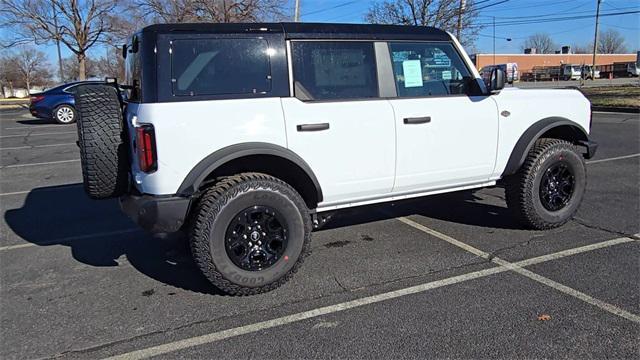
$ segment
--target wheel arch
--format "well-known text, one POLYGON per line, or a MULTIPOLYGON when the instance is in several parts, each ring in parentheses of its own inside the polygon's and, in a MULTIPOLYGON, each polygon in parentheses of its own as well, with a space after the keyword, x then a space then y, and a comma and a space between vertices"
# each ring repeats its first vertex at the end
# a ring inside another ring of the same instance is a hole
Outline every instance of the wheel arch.
POLYGON ((189 173, 178 189, 178 195, 185 196, 191 196, 218 177, 232 175, 243 172, 261 172, 278 178, 286 182, 299 192, 310 209, 314 209, 323 199, 322 189, 315 175, 308 164, 298 155, 292 151, 283 147, 269 143, 251 142, 232 145, 216 151, 199 162, 189 173))
POLYGON ((588 136, 584 129, 574 122, 568 119, 561 117, 549 117, 538 121, 529 127, 520 137, 512 151, 502 176, 514 174, 521 167, 524 162, 526 157, 536 140, 543 137, 561 139, 577 144, 584 141, 588 141, 588 136))

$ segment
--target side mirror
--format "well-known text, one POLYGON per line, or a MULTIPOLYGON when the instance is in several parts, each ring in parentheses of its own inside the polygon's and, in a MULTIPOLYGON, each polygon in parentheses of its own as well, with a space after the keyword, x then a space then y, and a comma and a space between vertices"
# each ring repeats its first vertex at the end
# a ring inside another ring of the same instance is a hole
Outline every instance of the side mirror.
POLYGON ((496 92, 503 89, 505 85, 506 79, 505 73, 502 69, 498 68, 494 68, 491 73, 489 84, 489 91, 492 92, 496 92))

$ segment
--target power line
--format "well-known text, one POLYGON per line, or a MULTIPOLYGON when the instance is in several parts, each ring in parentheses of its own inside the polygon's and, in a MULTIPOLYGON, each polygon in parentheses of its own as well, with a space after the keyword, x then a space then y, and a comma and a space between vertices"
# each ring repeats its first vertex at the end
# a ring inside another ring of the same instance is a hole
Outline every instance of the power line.
POLYGON ((312 15, 332 10, 338 8, 353 4, 359 2, 357 1, 348 1, 343 3, 342 3, 329 7, 316 10, 307 13, 301 14, 304 16, 312 15))
POLYGON ((486 5, 482 7, 476 8, 473 10, 480 10, 491 7, 505 3, 511 1, 509 0, 502 0, 496 3, 486 5))
POLYGON ((523 6, 519 6, 506 8, 501 8, 492 10, 492 12, 500 12, 517 10, 530 8, 541 7, 545 7, 548 5, 556 5, 570 2, 575 3, 575 0, 552 0, 554 1, 540 2, 539 2, 535 4, 531 4, 523 6))
MULTIPOLYGON (((557 11, 553 13, 541 14, 522 16, 516 16, 500 17, 496 16, 496 19, 518 19, 537 18, 554 16, 558 16, 558 12, 559 13, 567 12, 579 7, 581 7, 584 5, 579 5, 579 6, 561 10, 562 11, 557 11)), ((619 10, 640 10, 640 6, 633 6, 631 7, 619 8, 619 10)), ((594 10, 587 10, 583 11, 572 11, 572 14, 576 14, 593 13, 594 10)), ((483 16, 486 17, 491 18, 494 16, 483 16)))
MULTIPOLYGON (((530 24, 535 24, 552 22, 563 21, 579 20, 584 19, 591 19, 597 17, 594 15, 580 15, 576 16, 568 16, 552 18, 538 19, 527 19, 519 21, 517 20, 510 21, 496 22, 496 26, 510 26, 530 24)), ((640 9, 635 11, 630 11, 610 13, 601 14, 598 16, 602 17, 619 16, 640 13, 640 9)), ((470 25, 468 27, 479 27, 490 26, 494 24, 491 22, 487 22, 470 25)))

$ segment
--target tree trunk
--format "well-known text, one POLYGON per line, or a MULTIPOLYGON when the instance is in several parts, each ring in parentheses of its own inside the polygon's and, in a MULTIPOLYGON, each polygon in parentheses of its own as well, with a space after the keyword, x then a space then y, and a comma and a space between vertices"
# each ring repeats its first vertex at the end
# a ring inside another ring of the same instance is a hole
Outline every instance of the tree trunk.
POLYGON ((27 91, 27 92, 30 97, 30 82, 27 78, 25 82, 26 83, 27 91))
POLYGON ((86 57, 85 53, 79 53, 78 55, 77 53, 78 67, 78 80, 86 80, 86 57))

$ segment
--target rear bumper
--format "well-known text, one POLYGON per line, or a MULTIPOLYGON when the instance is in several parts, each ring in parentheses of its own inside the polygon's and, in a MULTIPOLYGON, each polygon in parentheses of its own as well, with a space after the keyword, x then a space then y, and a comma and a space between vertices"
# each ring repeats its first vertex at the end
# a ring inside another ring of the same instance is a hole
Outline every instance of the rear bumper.
POLYGON ((579 145, 584 146, 586 149, 586 153, 585 151, 584 156, 587 160, 593 157, 597 151, 598 145, 599 144, 594 141, 588 140, 581 140, 583 141, 579 141, 579 145))
POLYGON ((35 104, 30 104, 29 109, 30 114, 34 117, 39 118, 51 118, 51 113, 40 107, 33 105, 35 104))
POLYGON ((190 206, 191 199, 177 196, 127 195, 120 198, 120 206, 123 212, 136 222, 139 226, 148 231, 154 233, 169 233, 178 231, 184 223, 190 206))

